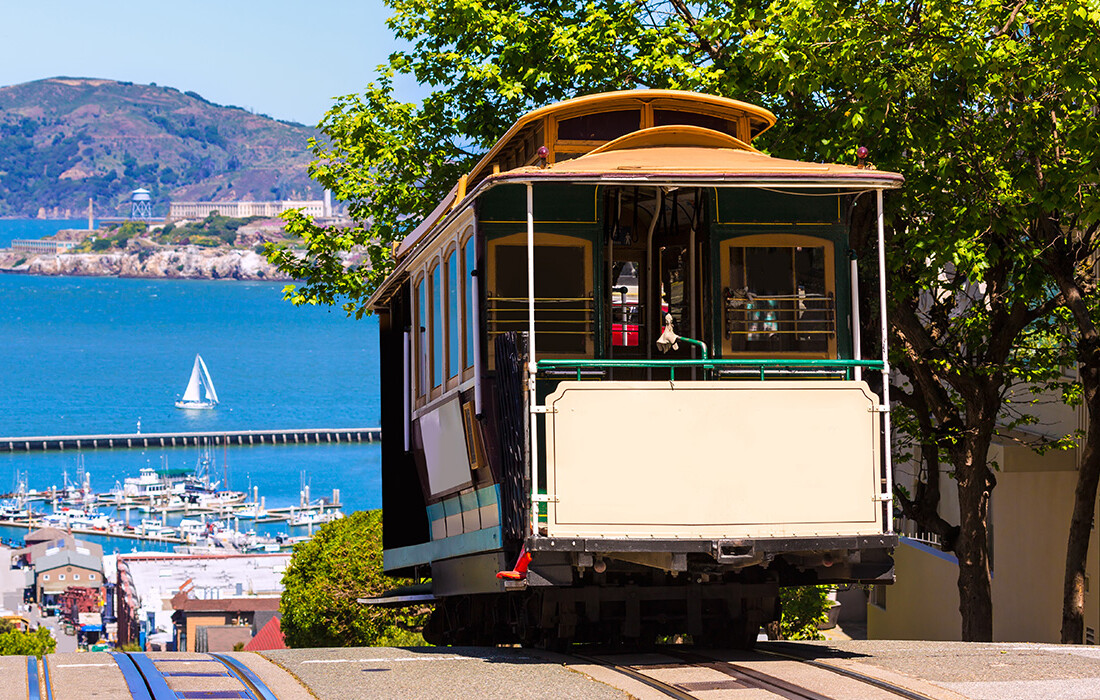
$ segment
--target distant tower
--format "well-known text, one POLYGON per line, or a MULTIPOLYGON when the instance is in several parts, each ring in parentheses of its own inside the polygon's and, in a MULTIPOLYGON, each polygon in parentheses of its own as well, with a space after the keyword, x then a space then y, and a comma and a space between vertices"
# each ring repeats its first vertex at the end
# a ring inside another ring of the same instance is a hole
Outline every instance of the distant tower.
POLYGON ((151 203, 151 192, 143 188, 139 188, 132 192, 131 203, 131 209, 130 220, 148 220, 153 218, 151 203))

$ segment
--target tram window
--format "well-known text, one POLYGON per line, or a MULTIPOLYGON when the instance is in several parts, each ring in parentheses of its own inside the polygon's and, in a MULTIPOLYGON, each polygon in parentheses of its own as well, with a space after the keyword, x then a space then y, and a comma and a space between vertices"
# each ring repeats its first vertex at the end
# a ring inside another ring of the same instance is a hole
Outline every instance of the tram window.
POLYGON ((444 323, 443 315, 441 266, 437 264, 431 272, 431 285, 430 294, 432 302, 432 311, 429 326, 429 333, 431 340, 432 355, 431 362, 431 388, 434 389, 440 386, 442 382, 444 360, 443 345, 444 323))
MULTIPOLYGON (((535 251, 536 345, 538 353, 585 353, 592 314, 592 302, 585 291, 585 249, 580 246, 556 246, 537 246, 535 251)), ((490 301, 491 332, 527 331, 527 269, 527 247, 523 245, 497 245, 495 249, 494 289, 490 301)))
POLYGON ((702 127, 735 136, 737 136, 736 125, 728 120, 719 117, 703 114, 673 110, 654 109, 653 117, 655 126, 675 125, 685 125, 702 127))
POLYGON ((826 284, 826 252, 824 247, 802 246, 770 246, 766 247, 734 246, 730 248, 730 277, 726 295, 726 328, 733 351, 808 352, 826 352, 835 333, 835 309, 833 296, 826 284))
POLYGON ((574 140, 609 141, 639 129, 641 114, 640 110, 619 110, 590 114, 586 114, 571 118, 558 121, 558 140, 574 140))
POLYGON ((448 357, 447 370, 447 377, 452 378, 458 375, 460 362, 459 317, 459 285, 458 252, 456 247, 448 256, 446 266, 447 283, 445 289, 447 300, 448 357))
POLYGON ((415 341, 416 349, 415 370, 416 376, 415 381, 417 388, 417 396, 424 396, 425 388, 427 348, 427 326, 426 311, 427 313, 425 282, 423 278, 416 283, 415 324, 416 332, 415 341))
POLYGON ((477 320, 474 316, 474 292, 473 275, 476 269, 474 236, 472 236, 465 242, 463 254, 464 258, 465 306, 464 310, 465 330, 463 340, 464 368, 472 368, 474 360, 472 343, 475 342, 477 320))

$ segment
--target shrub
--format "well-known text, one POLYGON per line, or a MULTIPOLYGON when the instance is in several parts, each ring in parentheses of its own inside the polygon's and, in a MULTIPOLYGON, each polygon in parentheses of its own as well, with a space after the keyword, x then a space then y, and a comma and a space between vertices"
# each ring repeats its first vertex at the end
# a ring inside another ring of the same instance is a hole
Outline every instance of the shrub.
POLYGON ((356 599, 376 596, 397 585, 410 582, 389 578, 382 573, 382 511, 359 511, 325 525, 308 541, 297 545, 283 579, 284 587, 280 607, 282 613, 281 626, 287 645, 293 647, 414 645, 424 643, 418 632, 426 620, 429 611, 382 608, 360 604, 356 599))

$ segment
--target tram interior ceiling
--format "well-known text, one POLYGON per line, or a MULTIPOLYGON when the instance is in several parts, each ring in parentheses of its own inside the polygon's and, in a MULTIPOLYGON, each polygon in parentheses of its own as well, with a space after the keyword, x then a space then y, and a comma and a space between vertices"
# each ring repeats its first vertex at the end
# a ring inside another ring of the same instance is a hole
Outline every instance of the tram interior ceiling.
POLYGON ((426 636, 436 643, 627 641, 683 632, 716 642, 751 647, 758 626, 775 618, 779 586, 831 582, 890 583, 893 579, 889 414, 881 244, 878 265, 879 357, 864 360, 859 283, 850 250, 850 211, 857 192, 874 192, 881 213, 881 192, 901 185, 896 173, 769 158, 750 144, 775 118, 760 107, 708 95, 646 90, 585 97, 537 110, 522 118, 437 210, 396 249, 396 267, 369 302, 380 315, 383 374, 383 444, 383 506, 389 512, 425 514, 385 521, 384 570, 393 575, 429 575, 436 608, 426 636))

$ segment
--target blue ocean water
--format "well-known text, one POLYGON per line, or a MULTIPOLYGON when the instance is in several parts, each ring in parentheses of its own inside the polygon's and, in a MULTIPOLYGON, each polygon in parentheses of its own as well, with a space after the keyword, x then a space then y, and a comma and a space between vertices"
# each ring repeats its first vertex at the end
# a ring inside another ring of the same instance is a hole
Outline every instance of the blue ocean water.
MULTIPOLYGON (((295 307, 282 300, 282 283, 100 278, 57 278, 0 274, 0 378, 5 408, 0 414, 0 436, 133 433, 140 418, 142 432, 165 432, 324 427, 371 427, 379 424, 376 320, 350 320, 339 308, 295 307), (183 411, 173 405, 187 384, 196 352, 203 356, 222 402, 212 411, 183 411)), ((256 485, 270 507, 297 505, 302 482, 309 483, 314 500, 339 488, 346 511, 380 507, 380 450, 378 444, 340 444, 234 447, 213 450, 216 478, 227 478, 234 490, 256 485)), ((24 475, 29 488, 43 490, 59 485, 82 464, 96 491, 107 491, 143 466, 194 467, 200 456, 197 447, 138 450, 91 450, 39 453, 0 453, 0 493, 14 489, 17 474, 24 475)), ((23 232, 10 236, 11 229, 26 223, 0 219, 0 237, 30 237, 23 232)))
POLYGON ((87 229, 87 218, 82 219, 66 219, 62 220, 38 219, 0 219, 0 248, 8 247, 13 239, 36 239, 53 234, 62 229, 87 229))

